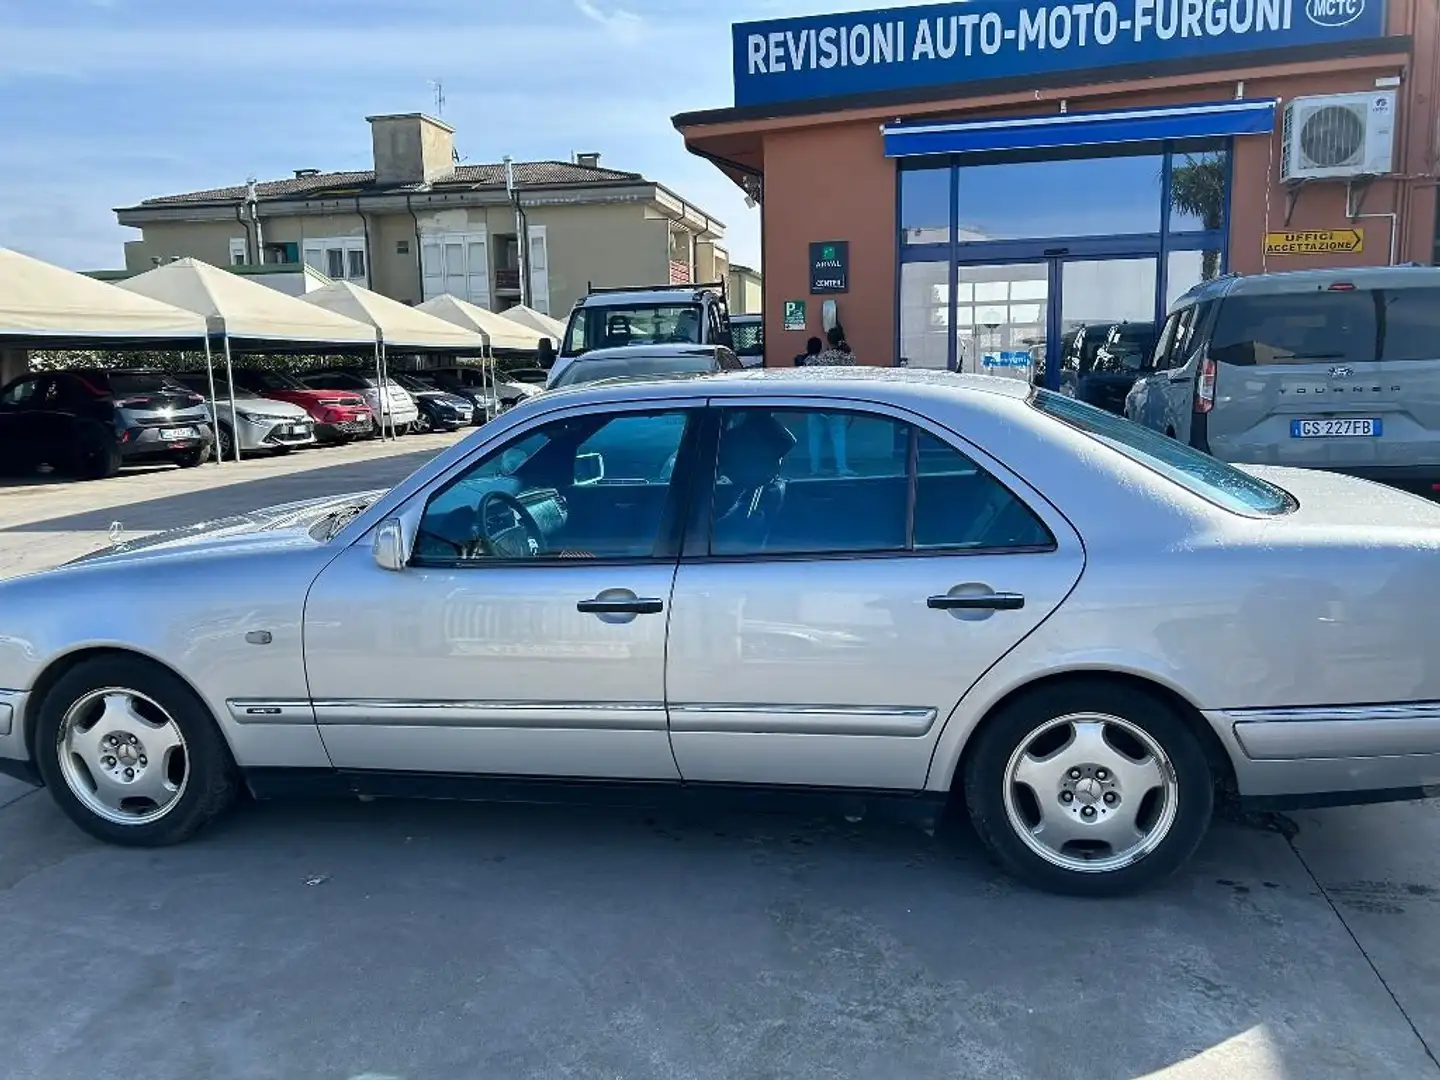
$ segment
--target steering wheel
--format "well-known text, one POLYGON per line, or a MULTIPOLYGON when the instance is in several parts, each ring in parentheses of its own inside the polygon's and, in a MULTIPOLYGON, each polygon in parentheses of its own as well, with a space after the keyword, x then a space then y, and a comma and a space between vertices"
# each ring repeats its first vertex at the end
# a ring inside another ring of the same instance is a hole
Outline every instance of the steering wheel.
POLYGON ((483 497, 477 509, 477 516, 480 535, 494 557, 505 559, 535 558, 541 555, 546 547, 545 536, 531 513, 515 496, 500 490, 492 490, 483 497))

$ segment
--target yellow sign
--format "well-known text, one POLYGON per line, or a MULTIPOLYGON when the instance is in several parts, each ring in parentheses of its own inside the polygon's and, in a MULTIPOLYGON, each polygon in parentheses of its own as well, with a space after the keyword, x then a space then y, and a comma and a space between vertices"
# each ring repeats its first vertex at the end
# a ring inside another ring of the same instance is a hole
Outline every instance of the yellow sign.
POLYGON ((1266 255, 1300 255, 1342 253, 1358 253, 1363 251, 1364 237, 1363 227, 1346 229, 1270 232, 1266 234, 1265 251, 1266 255))

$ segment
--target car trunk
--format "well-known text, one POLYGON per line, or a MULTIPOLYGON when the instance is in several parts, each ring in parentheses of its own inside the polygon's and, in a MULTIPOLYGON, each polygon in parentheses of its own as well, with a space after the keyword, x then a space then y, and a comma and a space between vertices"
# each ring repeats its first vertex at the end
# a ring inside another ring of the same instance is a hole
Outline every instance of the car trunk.
POLYGON ((1210 449, 1225 460, 1322 468, 1396 467, 1440 463, 1440 288, 1353 289, 1341 283, 1322 291, 1230 296, 1221 302, 1207 356, 1216 363, 1216 403, 1206 422, 1210 449))

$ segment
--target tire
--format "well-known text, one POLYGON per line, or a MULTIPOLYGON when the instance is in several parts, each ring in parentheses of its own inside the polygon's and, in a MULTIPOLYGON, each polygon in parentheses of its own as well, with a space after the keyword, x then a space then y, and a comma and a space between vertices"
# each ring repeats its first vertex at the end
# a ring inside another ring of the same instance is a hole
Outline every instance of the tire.
POLYGON ((110 432, 98 425, 85 425, 77 431, 70 468, 71 474, 84 479, 103 479, 115 476, 120 470, 122 459, 118 444, 110 432))
POLYGON ((179 468, 188 469, 197 467, 209 459, 212 453, 212 449, 209 445, 192 450, 183 452, 174 456, 172 460, 179 468))
POLYGON ((973 739, 964 767, 964 799, 978 835, 1003 868, 1025 883, 1048 892, 1091 897, 1123 895, 1160 882, 1190 858, 1208 828, 1213 808, 1214 780, 1203 745, 1191 727, 1160 697, 1122 682, 1057 683, 1023 695, 986 720, 973 739), (1042 838, 1049 825, 1052 840, 1042 838))
POLYGON ((213 456, 220 461, 231 461, 235 460, 233 435, 228 426, 222 423, 216 426, 216 437, 211 449, 213 456))
POLYGON ((424 434, 434 430, 435 426, 424 412, 421 412, 409 430, 417 434, 424 434))
POLYGON ((156 663, 139 657, 107 656, 81 662, 62 676, 41 702, 36 728, 34 749, 38 770, 58 805, 78 826, 100 840, 127 846, 147 847, 173 844, 188 838, 230 806, 238 793, 236 771, 228 748, 206 706, 179 677, 156 663), (126 740, 135 735, 135 745, 110 747, 107 738, 126 740), (65 753, 60 743, 73 731, 73 753, 65 753), (133 779, 123 779, 124 769, 132 766, 133 779), (145 752, 158 756, 152 763, 145 752))

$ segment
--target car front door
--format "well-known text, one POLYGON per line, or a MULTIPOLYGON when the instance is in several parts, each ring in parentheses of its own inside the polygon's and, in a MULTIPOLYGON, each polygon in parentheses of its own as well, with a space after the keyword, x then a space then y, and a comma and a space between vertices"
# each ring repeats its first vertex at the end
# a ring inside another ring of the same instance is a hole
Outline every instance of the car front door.
POLYGON ((521 432, 485 447, 398 512, 414 542, 409 564, 399 572, 379 567, 369 543, 361 541, 340 554, 314 582, 305 612, 305 654, 315 714, 332 761, 341 769, 558 778, 679 779, 668 739, 664 695, 666 628, 681 528, 682 472, 676 465, 701 401, 659 409, 610 405, 602 412, 572 406, 537 418, 521 432))
POLYGON ((973 448, 961 448, 950 436, 877 406, 795 408, 793 399, 716 410, 713 493, 692 525, 676 579, 670 628, 667 694, 675 759, 686 781, 903 789, 922 789, 938 732, 969 686, 1054 611, 1078 579, 1085 561, 1079 539, 1063 518, 1021 482, 973 448))
POLYGON ((63 454, 64 442, 63 435, 69 432, 69 424, 56 412, 57 384, 53 375, 36 375, 14 381, 0 393, 0 450, 4 459, 0 466, 30 467, 42 462, 56 464, 63 454))

